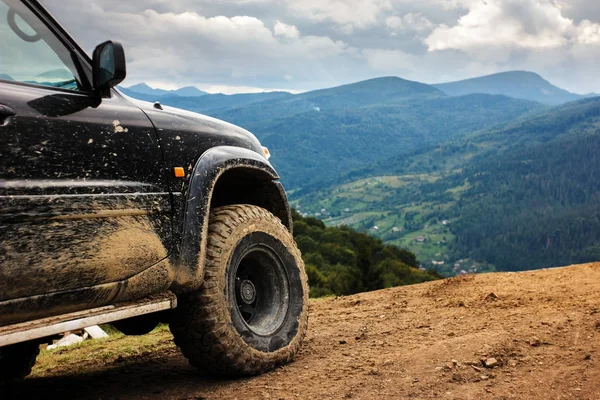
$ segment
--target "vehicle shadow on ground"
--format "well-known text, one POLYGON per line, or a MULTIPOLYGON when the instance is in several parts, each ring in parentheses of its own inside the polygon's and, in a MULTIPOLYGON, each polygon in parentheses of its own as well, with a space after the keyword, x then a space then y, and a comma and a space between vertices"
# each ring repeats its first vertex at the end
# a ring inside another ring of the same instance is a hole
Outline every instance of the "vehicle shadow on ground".
POLYGON ((131 361, 126 360, 121 363, 116 362, 111 366, 105 366, 101 371, 86 373, 68 372, 62 375, 57 375, 49 377, 30 377, 22 382, 4 387, 0 386, 0 398, 4 400, 13 399, 25 400, 30 399, 42 399, 46 398, 111 400, 122 399, 145 399, 149 398, 164 399, 207 399, 218 388, 241 382, 241 380, 234 380, 214 379, 203 377, 180 356, 169 355, 131 361))

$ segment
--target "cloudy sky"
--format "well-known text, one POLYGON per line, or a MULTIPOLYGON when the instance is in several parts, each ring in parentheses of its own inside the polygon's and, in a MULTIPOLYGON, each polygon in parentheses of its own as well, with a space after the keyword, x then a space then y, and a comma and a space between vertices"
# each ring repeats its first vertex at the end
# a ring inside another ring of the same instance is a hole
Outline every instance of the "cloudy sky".
POLYGON ((41 0, 90 53, 96 44, 108 39, 118 40, 124 44, 128 61, 128 77, 123 86, 144 82, 156 87, 171 88, 192 85, 211 92, 241 92, 276 89, 300 91, 333 86, 375 77, 392 75, 428 83, 444 82, 509 70, 530 70, 538 73, 556 85, 578 93, 600 92, 600 0, 157 0, 137 1, 115 0, 41 0))

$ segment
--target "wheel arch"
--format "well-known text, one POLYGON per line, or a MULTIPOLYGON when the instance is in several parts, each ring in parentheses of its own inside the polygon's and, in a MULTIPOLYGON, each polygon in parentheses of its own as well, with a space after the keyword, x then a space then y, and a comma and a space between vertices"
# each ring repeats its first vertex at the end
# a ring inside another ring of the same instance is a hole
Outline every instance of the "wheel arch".
POLYGON ((184 292, 199 288, 202 283, 210 210, 215 207, 236 204, 252 204, 266 209, 279 218, 291 233, 293 222, 286 194, 277 173, 268 161, 258 153, 244 148, 229 146, 217 146, 206 151, 197 161, 192 171, 187 193, 181 235, 178 264, 173 287, 174 292, 184 292))

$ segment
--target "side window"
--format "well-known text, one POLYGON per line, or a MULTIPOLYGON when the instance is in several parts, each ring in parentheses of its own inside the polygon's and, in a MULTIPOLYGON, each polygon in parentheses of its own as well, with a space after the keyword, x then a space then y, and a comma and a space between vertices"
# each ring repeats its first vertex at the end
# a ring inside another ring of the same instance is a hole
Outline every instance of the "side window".
POLYGON ((54 35, 35 14, 18 0, 0 0, 0 53, 0 79, 61 88, 65 89, 78 90, 82 88, 81 81, 69 50, 54 35))

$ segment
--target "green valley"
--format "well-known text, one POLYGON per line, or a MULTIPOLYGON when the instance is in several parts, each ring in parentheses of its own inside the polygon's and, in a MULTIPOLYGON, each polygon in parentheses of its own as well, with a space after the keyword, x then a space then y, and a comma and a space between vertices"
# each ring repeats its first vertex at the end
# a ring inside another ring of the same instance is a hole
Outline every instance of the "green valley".
POLYGON ((315 185, 294 193, 294 204, 306 215, 316 215, 330 225, 348 225, 415 252, 423 265, 435 268, 447 275, 465 271, 511 270, 522 264, 528 268, 538 268, 597 259, 600 242, 599 225, 600 157, 600 98, 592 98, 560 106, 537 115, 507 124, 503 127, 476 133, 450 145, 441 145, 423 152, 393 158, 338 178, 338 182, 317 190, 315 185))

